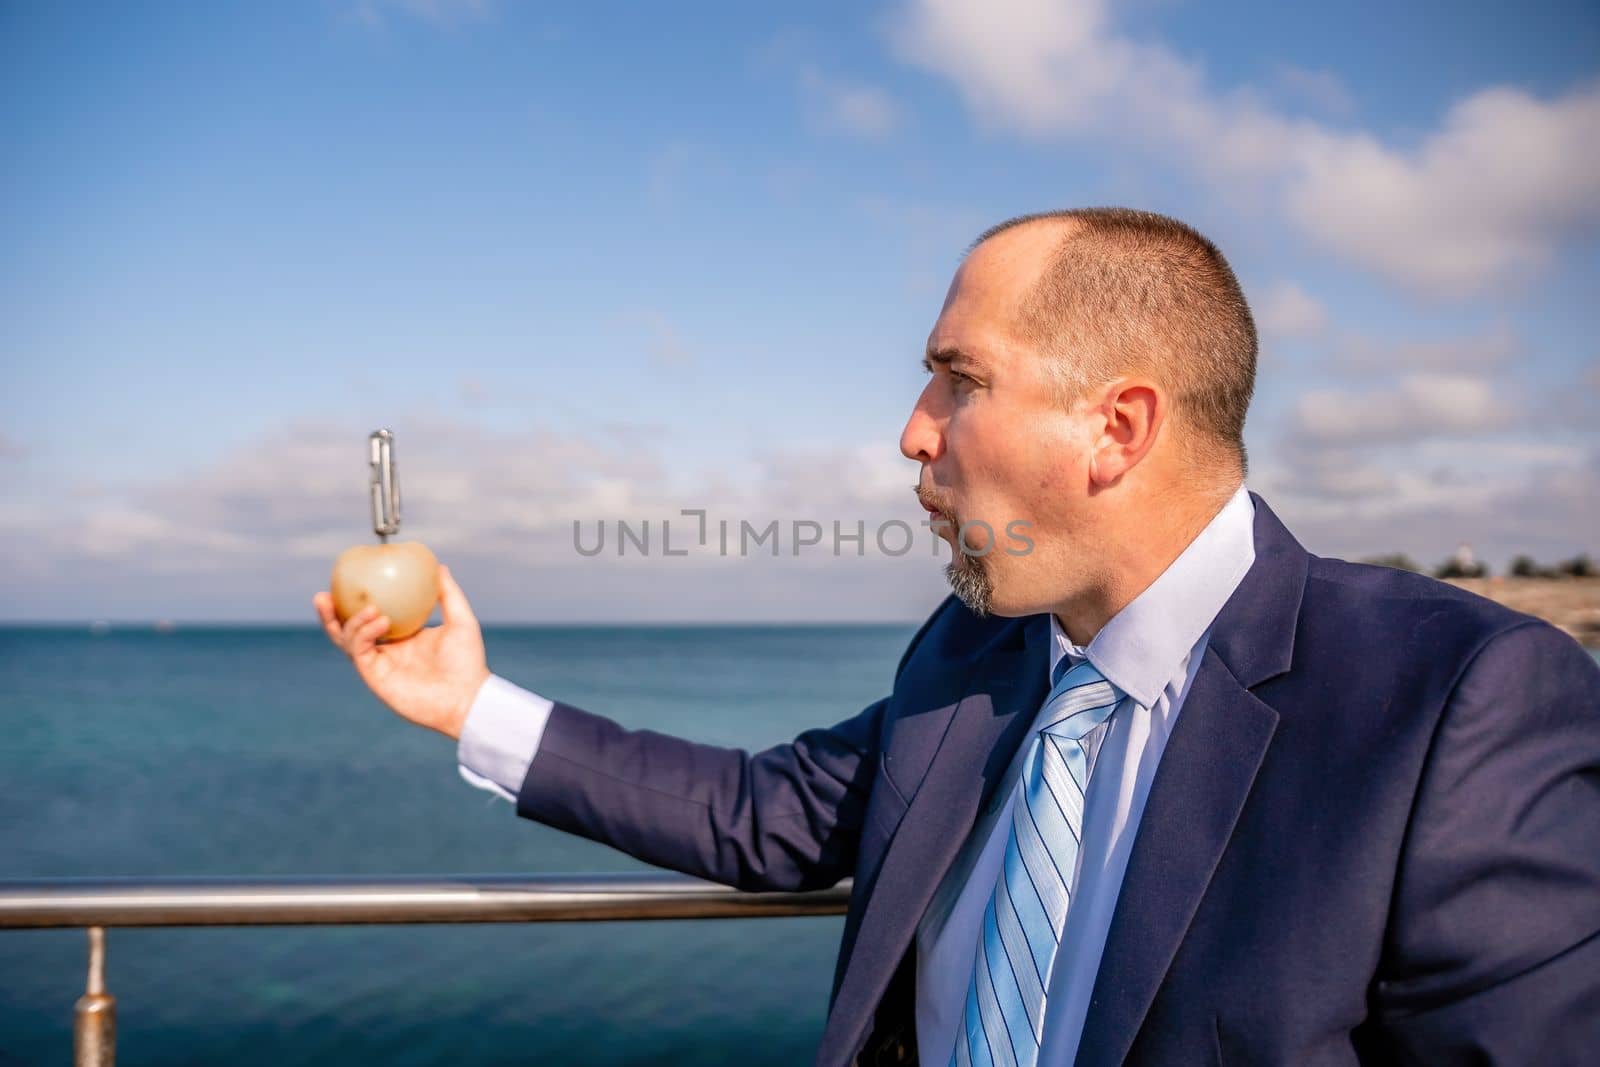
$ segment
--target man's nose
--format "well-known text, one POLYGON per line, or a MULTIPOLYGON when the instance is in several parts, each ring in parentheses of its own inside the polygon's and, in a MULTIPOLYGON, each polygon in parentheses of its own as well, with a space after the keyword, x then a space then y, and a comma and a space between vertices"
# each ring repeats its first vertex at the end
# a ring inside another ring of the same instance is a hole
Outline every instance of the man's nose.
POLYGON ((902 454, 909 459, 923 463, 932 462, 939 457, 943 449, 942 424, 929 410, 929 392, 926 388, 919 398, 902 432, 900 443, 902 454))

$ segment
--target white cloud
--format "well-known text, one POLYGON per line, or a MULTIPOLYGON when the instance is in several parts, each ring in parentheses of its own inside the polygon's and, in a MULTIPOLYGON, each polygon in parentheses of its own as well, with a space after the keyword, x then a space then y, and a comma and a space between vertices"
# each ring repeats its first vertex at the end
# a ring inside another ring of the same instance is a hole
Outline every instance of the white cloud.
POLYGON ((1318 553, 1353 559, 1402 551, 1427 567, 1443 560, 1460 542, 1467 542, 1498 570, 1519 553, 1549 562, 1600 549, 1600 453, 1577 447, 1529 441, 1520 444, 1499 442, 1434 442, 1421 448, 1355 452, 1337 448, 1306 455, 1280 455, 1254 465, 1251 482, 1307 548, 1318 553))
POLYGON ((804 66, 799 74, 809 119, 818 128, 825 131, 872 139, 884 137, 898 127, 901 117, 900 110, 891 96, 882 88, 825 74, 813 66, 804 66))
POLYGON ((955 0, 912 0, 894 24, 893 46, 901 57, 955 81, 979 121, 1041 138, 1065 135, 1131 143, 1209 179, 1219 190, 1271 198, 1290 220, 1323 245, 1357 263, 1423 291, 1456 296, 1489 286, 1546 262, 1561 244, 1600 225, 1600 84, 1590 84, 1548 101, 1511 87, 1486 88, 1454 104, 1439 127, 1410 147, 1389 146, 1365 132, 1351 132, 1272 108, 1258 90, 1223 91, 1209 84, 1201 66, 1161 44, 1138 42, 1117 31, 1103 0, 1009 0, 978 6, 955 0))
POLYGON ((1364 445, 1415 440, 1443 435, 1468 435, 1503 429, 1515 419, 1517 412, 1488 379, 1466 375, 1416 374, 1405 376, 1393 385, 1356 390, 1336 389, 1309 390, 1300 396, 1295 406, 1296 432, 1303 441, 1318 444, 1364 445))
POLYGON ((1358 451, 1339 447, 1320 449, 1299 448, 1263 462, 1253 459, 1250 483, 1260 492, 1294 498, 1306 497, 1322 501, 1368 501, 1387 498, 1400 488, 1401 480, 1388 465, 1358 451))
POLYGON ((1345 84, 1331 72, 1323 70, 1312 70, 1285 63, 1276 65, 1273 74, 1273 83, 1281 95, 1291 100, 1302 102, 1329 115, 1348 116, 1355 110, 1355 101, 1345 84))
MULTIPOLYGON (((501 433, 435 417, 396 420, 404 516, 402 539, 424 541, 457 571, 481 616, 488 619, 773 619, 918 618, 947 592, 940 570, 949 551, 916 524, 924 517, 911 490, 918 473, 888 442, 864 447, 806 448, 738 458, 736 467, 667 472, 653 457, 649 432, 621 427, 565 434, 536 429, 501 433), (698 523, 684 508, 706 509, 711 545, 679 558, 662 556, 662 523, 670 520, 674 549, 693 543, 698 523), (777 520, 782 553, 774 559, 764 545, 742 559, 737 551, 740 519, 759 532, 777 520), (653 530, 650 556, 615 552, 617 520, 653 530), (581 522, 585 545, 602 519, 612 531, 604 554, 590 559, 573 550, 573 523, 581 522), (875 534, 889 519, 909 525, 913 550, 897 555, 904 532, 888 537, 889 554, 879 550, 875 534), (795 556, 796 520, 820 524, 826 541, 795 556), (846 540, 837 556, 831 551, 834 521, 845 538, 864 530, 862 555, 846 540), (728 522, 734 548, 726 557, 717 552, 719 520, 728 522)), ((309 618, 309 596, 326 583, 331 562, 344 547, 373 540, 367 510, 364 431, 323 420, 287 424, 197 470, 74 497, 69 491, 0 497, 0 537, 8 546, 0 571, 0 601, 14 617, 309 618)))
POLYGON ((1325 307, 1295 282, 1282 282, 1270 289, 1253 310, 1259 330, 1265 335, 1283 338, 1304 338, 1322 333, 1329 323, 1325 307))
POLYGON ((1418 371, 1441 371, 1457 373, 1483 371, 1503 366, 1519 351, 1519 340, 1509 327, 1502 326, 1486 333, 1470 336, 1396 342, 1356 336, 1341 339, 1337 362, 1357 371, 1380 369, 1395 373, 1418 371))
POLYGON ((1320 134, 1303 138, 1296 147, 1302 158, 1286 192, 1291 217, 1322 243, 1358 262, 1405 281, 1448 294, 1466 293, 1546 262, 1564 240, 1591 232, 1600 222, 1600 86, 1592 86, 1546 102, 1518 89, 1496 88, 1479 92, 1453 106, 1441 127, 1410 153, 1387 148, 1369 136, 1320 134))

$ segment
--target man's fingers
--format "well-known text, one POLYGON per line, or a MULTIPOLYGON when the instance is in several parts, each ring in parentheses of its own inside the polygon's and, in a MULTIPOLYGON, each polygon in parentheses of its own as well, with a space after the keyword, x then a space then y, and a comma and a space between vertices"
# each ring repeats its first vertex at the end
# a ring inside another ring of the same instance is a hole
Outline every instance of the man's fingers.
POLYGON ((375 605, 369 604, 360 611, 347 619, 344 623, 338 639, 339 645, 348 653, 354 655, 354 643, 358 638, 361 630, 371 622, 379 611, 375 605))
POLYGON ((390 624, 387 616, 379 615, 361 625, 357 630, 349 649, 351 657, 358 660, 372 652, 378 639, 388 630, 390 624))
POLYGON ((336 617, 332 602, 331 595, 324 590, 314 595, 313 602, 325 632, 336 646, 340 643, 341 629, 336 617))
POLYGON ((438 569, 439 583, 439 595, 443 620, 444 624, 461 623, 476 623, 475 616, 463 592, 450 573, 448 567, 441 564, 438 569))

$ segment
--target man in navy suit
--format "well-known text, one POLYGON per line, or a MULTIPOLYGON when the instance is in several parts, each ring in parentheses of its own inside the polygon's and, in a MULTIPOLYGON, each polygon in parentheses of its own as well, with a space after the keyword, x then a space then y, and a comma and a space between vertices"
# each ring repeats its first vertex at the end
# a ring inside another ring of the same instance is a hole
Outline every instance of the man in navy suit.
POLYGON ((952 545, 950 596, 910 640, 889 695, 846 720, 752 755, 620 725, 489 674, 477 624, 458 585, 440 569, 444 623, 400 644, 374 645, 387 621, 364 613, 340 627, 324 592, 314 598, 327 630, 378 696, 403 716, 456 738, 463 775, 514 800, 518 814, 610 844, 652 863, 752 890, 809 889, 855 879, 817 1063, 1054 1064, 1594 1062, 1600 1031, 1600 666, 1562 632, 1425 577, 1310 556, 1244 482, 1242 430, 1255 376, 1256 334, 1238 283, 1216 247, 1180 222, 1143 212, 1099 209, 1023 217, 985 233, 961 266, 927 345, 928 380, 902 436, 902 451, 921 466, 917 494, 952 545))

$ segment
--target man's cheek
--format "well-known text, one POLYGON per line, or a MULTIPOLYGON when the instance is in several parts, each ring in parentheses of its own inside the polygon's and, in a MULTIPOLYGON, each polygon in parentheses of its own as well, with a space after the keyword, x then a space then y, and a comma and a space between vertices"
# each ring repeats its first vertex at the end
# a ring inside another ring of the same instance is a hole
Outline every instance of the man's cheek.
POLYGON ((1031 555, 1034 547, 1033 530, 1033 522, 1025 519, 1013 519, 1005 526, 1004 550, 1008 555, 1017 556, 1031 555))
POLYGON ((984 557, 993 552, 996 545, 996 529, 993 523, 984 518, 972 518, 963 521, 957 529, 957 543, 961 550, 969 556, 984 557))

